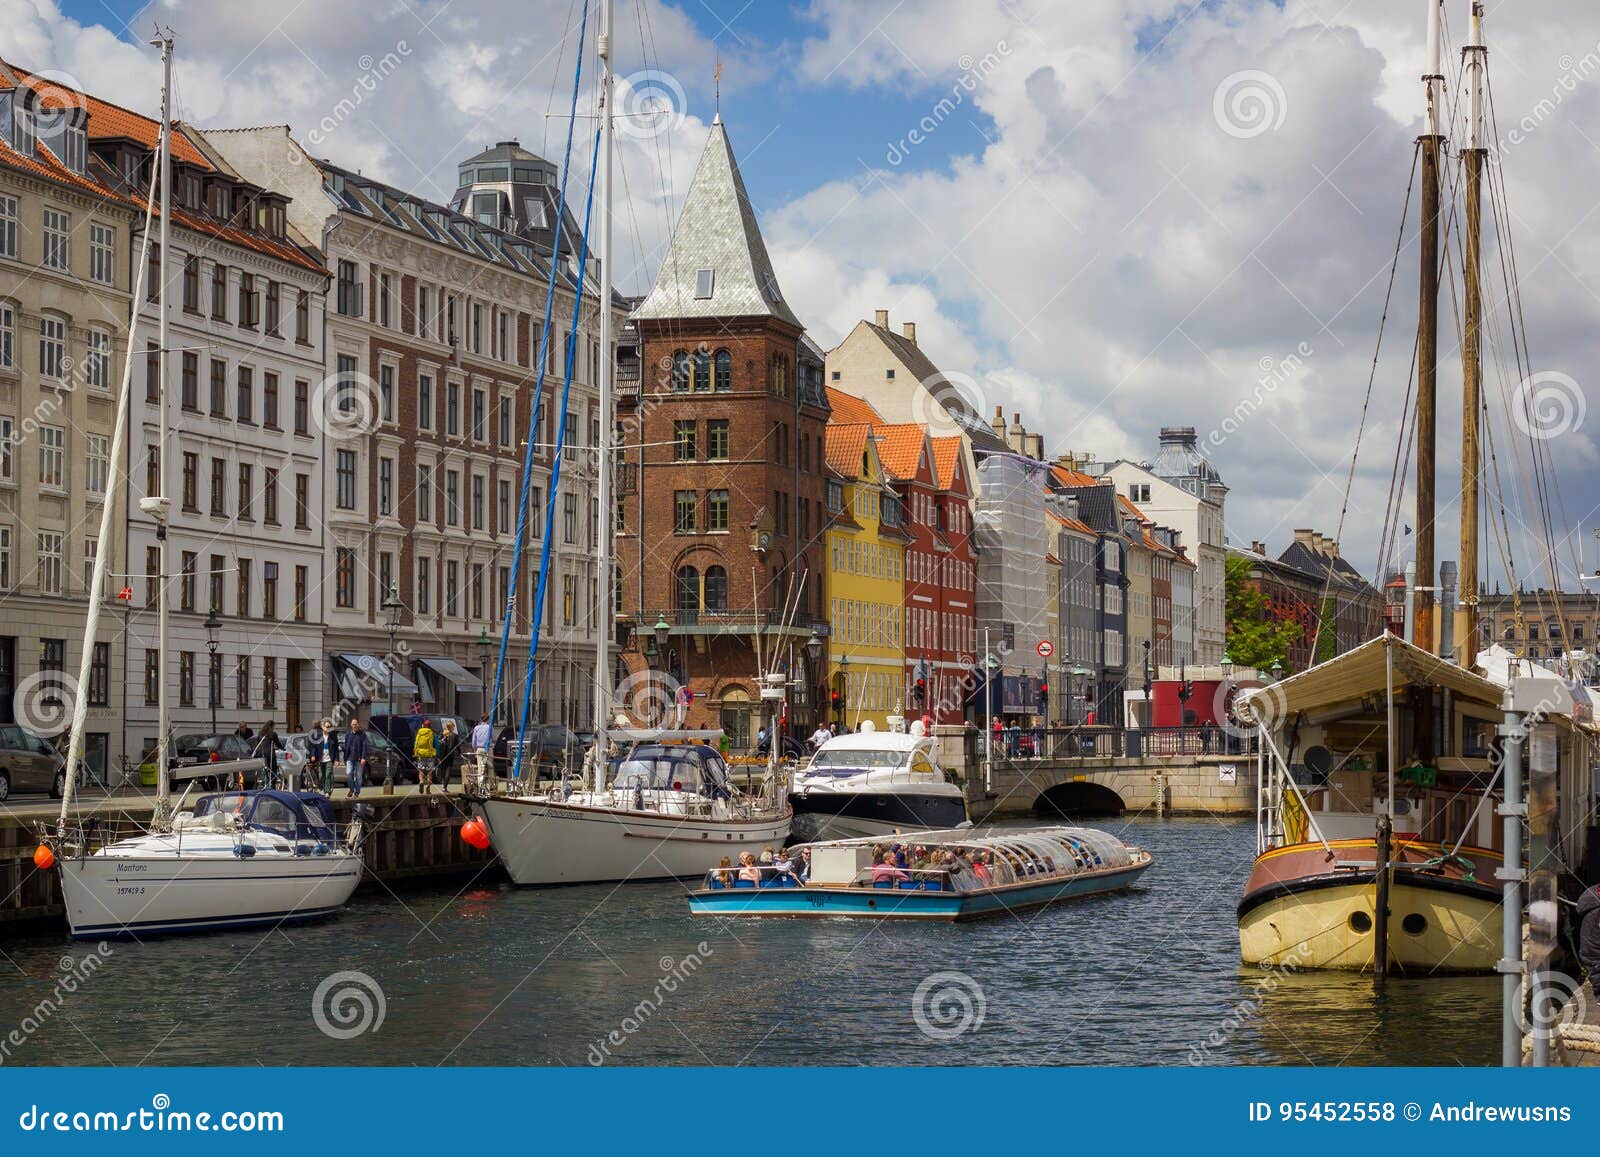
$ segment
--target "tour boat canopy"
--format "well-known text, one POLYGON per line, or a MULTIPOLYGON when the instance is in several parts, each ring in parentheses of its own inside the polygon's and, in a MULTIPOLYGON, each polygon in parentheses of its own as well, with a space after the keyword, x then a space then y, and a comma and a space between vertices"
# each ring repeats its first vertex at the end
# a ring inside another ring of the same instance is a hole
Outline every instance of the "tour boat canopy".
POLYGON ((975 851, 988 851, 1014 864, 1021 860, 1060 869, 1081 861, 1092 867, 1122 867, 1133 863, 1133 853, 1120 839, 1102 831, 1071 826, 1013 832, 998 831, 979 834, 969 829, 912 832, 907 834, 821 841, 801 846, 813 848, 881 845, 886 847, 899 844, 911 849, 947 849, 968 856, 975 851))

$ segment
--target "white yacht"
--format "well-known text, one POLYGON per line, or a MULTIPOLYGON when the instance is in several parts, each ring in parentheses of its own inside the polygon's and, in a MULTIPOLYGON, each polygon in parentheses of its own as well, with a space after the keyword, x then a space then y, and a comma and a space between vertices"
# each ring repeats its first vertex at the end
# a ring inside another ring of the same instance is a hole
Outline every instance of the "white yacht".
POLYGON ((736 863, 741 852, 781 848, 789 836, 792 812, 775 789, 749 795, 731 781, 727 765, 715 747, 719 731, 615 730, 609 734, 627 749, 619 758, 612 758, 587 789, 571 791, 563 785, 542 793, 489 795, 474 805, 488 827, 493 847, 516 885, 543 885, 699 877, 722 855, 736 863))
POLYGON ((796 772, 789 798, 795 813, 795 830, 811 840, 873 836, 902 831, 957 828, 969 823, 964 791, 954 775, 941 770, 934 758, 932 739, 923 734, 920 721, 908 733, 875 731, 866 723, 862 731, 840 735, 824 743, 806 767, 796 772))
POLYGON ((363 868, 354 824, 348 839, 340 833, 327 797, 274 790, 203 795, 192 810, 174 816, 169 830, 157 830, 90 850, 90 838, 80 839, 78 855, 69 851, 58 860, 67 918, 73 938, 99 938, 198 931, 306 921, 331 915, 346 903, 359 882, 363 868))

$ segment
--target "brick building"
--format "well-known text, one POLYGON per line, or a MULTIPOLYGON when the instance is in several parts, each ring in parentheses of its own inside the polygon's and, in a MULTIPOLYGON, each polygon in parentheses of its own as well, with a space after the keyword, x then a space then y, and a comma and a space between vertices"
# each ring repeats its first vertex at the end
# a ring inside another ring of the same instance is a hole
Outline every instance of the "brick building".
POLYGON ((641 369, 634 391, 621 382, 618 395, 623 465, 619 473, 619 623, 628 641, 620 659, 633 672, 662 671, 695 693, 685 723, 726 729, 738 747, 760 726, 758 670, 784 669, 791 675, 787 726, 799 734, 814 728, 827 669, 823 547, 828 406, 822 382, 822 357, 782 295, 720 117, 714 123, 656 282, 633 316, 641 369), (670 628, 665 648, 658 646, 652 626, 664 617, 670 628))

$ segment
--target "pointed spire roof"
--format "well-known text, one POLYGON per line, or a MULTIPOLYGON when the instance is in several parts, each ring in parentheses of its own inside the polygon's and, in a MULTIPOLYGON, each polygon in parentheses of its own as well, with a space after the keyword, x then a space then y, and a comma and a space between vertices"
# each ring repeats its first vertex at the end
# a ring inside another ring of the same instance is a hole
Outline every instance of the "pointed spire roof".
POLYGON ((651 292, 634 315, 641 319, 670 319, 772 316, 798 327, 804 328, 783 298, 720 115, 715 120, 672 237, 671 244, 651 292))

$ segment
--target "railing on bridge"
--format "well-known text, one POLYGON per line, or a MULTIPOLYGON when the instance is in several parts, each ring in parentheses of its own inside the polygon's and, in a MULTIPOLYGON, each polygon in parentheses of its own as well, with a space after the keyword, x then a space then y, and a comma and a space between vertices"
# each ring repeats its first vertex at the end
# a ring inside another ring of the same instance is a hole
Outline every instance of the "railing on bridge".
POLYGON ((1005 728, 991 737, 995 757, 1013 759, 1107 758, 1153 756, 1254 755, 1259 741, 1255 734, 1239 735, 1218 728, 1193 726, 1132 729, 1083 725, 1005 728))

